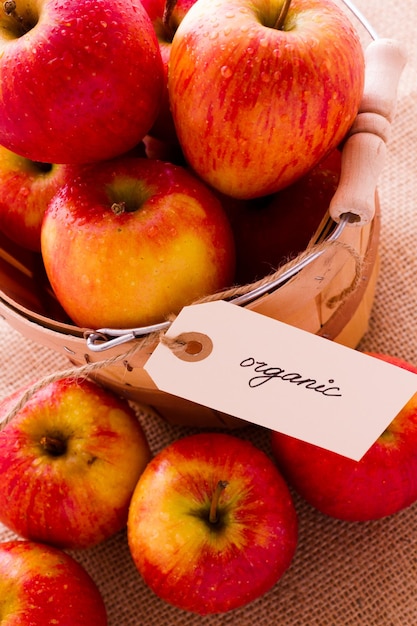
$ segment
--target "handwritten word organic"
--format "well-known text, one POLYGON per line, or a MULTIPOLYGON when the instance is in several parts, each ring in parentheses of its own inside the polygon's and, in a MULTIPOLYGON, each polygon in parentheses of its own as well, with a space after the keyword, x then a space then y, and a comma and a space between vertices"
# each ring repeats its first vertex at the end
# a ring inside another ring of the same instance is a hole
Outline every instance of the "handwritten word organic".
POLYGON ((342 395, 340 387, 334 385, 334 379, 330 379, 325 383, 320 383, 314 378, 306 377, 299 373, 286 370, 280 367, 273 367, 262 361, 257 361, 252 357, 248 357, 240 362, 240 366, 246 368, 250 368, 257 374, 250 378, 248 383, 250 388, 256 388, 274 379, 291 383, 303 388, 314 391, 328 397, 341 397, 342 395))

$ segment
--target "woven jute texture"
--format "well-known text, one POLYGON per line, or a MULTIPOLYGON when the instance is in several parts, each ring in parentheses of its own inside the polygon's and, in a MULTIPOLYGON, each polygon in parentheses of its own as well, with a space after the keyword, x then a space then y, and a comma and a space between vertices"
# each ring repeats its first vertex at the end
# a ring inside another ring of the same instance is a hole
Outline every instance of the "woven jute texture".
MULTIPOLYGON (((393 516, 374 522, 355 524, 330 519, 314 510, 294 494, 294 499, 299 517, 299 544, 291 567, 271 591, 246 607, 223 615, 202 618, 176 609, 159 599, 144 585, 131 560, 124 531, 95 548, 71 553, 94 578, 102 593, 108 610, 109 626, 215 626, 235 624, 241 626, 366 626, 413 626, 417 624, 417 504, 393 516)), ((417 364, 417 231, 416 210, 417 194, 417 67, 416 0, 357 0, 356 5, 382 37, 394 38, 404 43, 408 51, 408 62, 400 81, 397 114, 393 125, 387 160, 379 182, 382 218, 380 250, 381 268, 369 329, 358 348, 391 353, 417 364)), ((68 367, 68 362, 43 346, 34 345, 0 320, 0 399, 25 383, 68 367)), ((142 409, 139 415, 154 454, 175 439, 193 431, 182 427, 171 426, 142 409)), ((269 438, 266 432, 254 426, 237 431, 237 436, 248 438, 270 455, 269 438)), ((0 525, 0 542, 14 537, 12 533, 0 525)))

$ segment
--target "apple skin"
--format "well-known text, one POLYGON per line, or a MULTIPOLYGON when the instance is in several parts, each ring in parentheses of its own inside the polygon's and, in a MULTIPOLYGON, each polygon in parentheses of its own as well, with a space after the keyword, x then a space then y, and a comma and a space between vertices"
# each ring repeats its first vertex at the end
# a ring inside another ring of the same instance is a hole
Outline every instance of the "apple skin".
POLYGON ((44 217, 41 238, 42 254, 47 274, 57 298, 71 319, 81 327, 96 328, 108 327, 125 328, 141 326, 162 321, 170 314, 176 314, 184 306, 199 298, 229 286, 234 277, 235 261, 234 243, 230 225, 219 201, 203 183, 182 167, 152 159, 122 159, 78 168, 69 168, 67 181, 50 203, 44 217), (119 213, 111 209, 124 203, 127 207, 119 213))
MULTIPOLYGON (((105 540, 126 526, 129 502, 137 481, 151 456, 147 441, 134 412, 124 400, 88 380, 62 379, 41 388, 30 398, 0 433, 0 521, 19 536, 29 540, 41 542, 61 548, 76 549, 88 548, 105 540)), ((6 415, 14 400, 22 395, 20 390, 4 400, 0 407, 0 419, 6 415)))
POLYGON ((206 432, 188 436, 174 442, 157 454, 147 467, 139 480, 131 501, 128 522, 128 542, 133 560, 144 581, 161 599, 181 609, 203 615, 226 612, 249 603, 266 592, 276 584, 290 565, 296 549, 298 533, 298 521, 292 500, 286 484, 268 456, 249 442, 227 434, 206 432), (208 519, 210 504, 218 480, 229 482, 221 493, 218 505, 218 523, 213 525, 208 519))
POLYGON ((178 143, 177 135, 171 112, 168 89, 168 74, 171 46, 172 40, 178 27, 186 13, 196 0, 167 0, 167 2, 159 0, 142 0, 142 3, 151 19, 158 39, 164 70, 164 88, 162 96, 160 109, 154 124, 149 132, 149 134, 172 145, 172 150, 178 143))
POLYGON ((234 235, 236 251, 236 283, 245 284, 261 278, 274 271, 284 263, 305 250, 326 214, 339 182, 341 166, 341 152, 336 148, 321 162, 297 181, 272 195, 247 201, 243 200, 232 202, 223 199, 223 205, 229 217, 234 235))
POLYGON ((24 248, 37 252, 41 252, 41 245, 40 241, 42 220, 48 203, 63 182, 63 167, 59 165, 34 162, 4 148, 0 145, 0 230, 10 239, 24 248))
POLYGON ((143 5, 153 24, 162 19, 164 13, 166 1, 164 0, 141 0, 142 4, 143 5))
POLYGON ((179 26, 172 41, 168 82, 172 113, 178 137, 187 161, 203 180, 223 193, 238 198, 253 198, 275 193, 309 171, 342 141, 355 118, 362 98, 364 81, 364 56, 358 36, 345 12, 330 0, 293 0, 282 29, 277 30, 274 26, 283 2, 279 0, 226 0, 219 6, 211 0, 200 0, 191 7, 179 26))
MULTIPOLYGON (((319 511, 331 517, 350 522, 360 522, 380 519, 399 512, 417 501, 417 392, 407 403, 373 445, 358 462, 319 447, 276 432, 271 432, 272 448, 279 468, 287 480, 304 499, 319 511)), ((378 353, 367 353, 373 356, 408 370, 417 374, 417 367, 397 357, 378 353)))
POLYGON ((13 540, 0 543, 0 617, 2 626, 45 626, 51 624, 58 626, 107 626, 107 614, 104 601, 96 584, 84 568, 71 556, 58 549, 35 542, 13 540))
POLYGON ((64 0, 30 0, 22 5, 17 1, 17 12, 28 24, 23 35, 19 22, 2 10, 0 14, 0 80, 2 87, 0 94, 0 143, 10 150, 35 161, 51 163, 69 163, 90 162, 114 157, 127 151, 140 141, 153 124, 159 109, 163 83, 163 68, 157 40, 151 20, 139 0, 80 0, 75 3, 64 0))

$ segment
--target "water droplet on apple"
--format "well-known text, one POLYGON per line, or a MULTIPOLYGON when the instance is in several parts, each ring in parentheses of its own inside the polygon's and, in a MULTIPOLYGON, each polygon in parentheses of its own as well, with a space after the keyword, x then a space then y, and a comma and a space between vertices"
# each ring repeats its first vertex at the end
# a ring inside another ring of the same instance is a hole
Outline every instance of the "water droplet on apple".
POLYGON ((230 78, 232 75, 232 71, 230 67, 226 65, 225 65, 221 67, 220 71, 221 75, 225 78, 230 78))
POLYGON ((209 39, 212 40, 216 39, 218 36, 218 32, 214 30, 215 31, 211 31, 209 35, 209 39))
POLYGON ((263 71, 262 73, 261 71, 261 78, 262 82, 267 83, 269 83, 271 79, 271 75, 267 72, 263 71))
POLYGON ((231 11, 227 11, 229 12, 226 12, 225 17, 228 18, 232 18, 232 20, 235 16, 235 13, 231 11))
POLYGON ((245 32, 244 33, 248 32, 249 28, 249 25, 247 24, 242 24, 240 28, 241 32, 245 32))
POLYGON ((274 48, 272 52, 272 53, 274 57, 278 57, 280 53, 280 49, 278 48, 274 48))
POLYGON ((259 40, 259 42, 260 46, 265 47, 267 47, 269 43, 269 39, 266 37, 264 37, 259 40))
POLYGON ((103 20, 102 21, 101 19, 100 24, 102 27, 103 28, 107 28, 108 25, 106 24, 108 23, 103 20))
POLYGON ((254 54, 254 48, 250 47, 247 48, 247 53, 251 55, 254 54))
POLYGON ((223 30, 224 35, 229 35, 231 31, 231 28, 229 27, 225 27, 223 30))

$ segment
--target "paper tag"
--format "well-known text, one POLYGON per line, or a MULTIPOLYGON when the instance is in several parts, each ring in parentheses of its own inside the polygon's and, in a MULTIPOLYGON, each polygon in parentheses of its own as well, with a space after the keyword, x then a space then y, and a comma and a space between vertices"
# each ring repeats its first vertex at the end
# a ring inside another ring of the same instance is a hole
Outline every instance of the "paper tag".
POLYGON ((160 342, 144 367, 159 389, 202 405, 309 442, 356 460, 362 457, 417 390, 417 376, 412 372, 244 308, 222 301, 184 307, 166 334, 166 344, 160 342))

